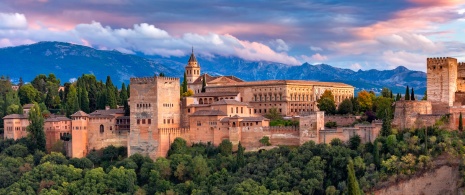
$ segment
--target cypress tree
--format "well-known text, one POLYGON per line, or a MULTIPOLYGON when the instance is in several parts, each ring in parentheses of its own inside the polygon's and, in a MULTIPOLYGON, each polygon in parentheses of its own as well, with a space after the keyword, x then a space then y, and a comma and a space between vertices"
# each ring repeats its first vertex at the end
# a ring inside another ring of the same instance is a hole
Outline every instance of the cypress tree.
POLYGON ((373 144, 373 155, 374 163, 377 168, 379 168, 381 163, 380 164, 379 148, 378 144, 378 140, 376 139, 373 144))
POLYGON ((28 137, 30 144, 38 149, 38 150, 45 151, 46 143, 45 133, 43 128, 44 124, 44 119, 42 113, 38 104, 34 102, 34 105, 29 112, 28 117, 30 125, 27 128, 28 133, 29 131, 28 137))
POLYGON ((120 97, 123 103, 125 114, 125 116, 129 116, 129 109, 128 100, 127 91, 124 83, 123 82, 122 87, 120 94, 120 97))
POLYGON ((130 95, 130 85, 128 85, 127 88, 126 92, 127 90, 127 96, 129 99, 130 95))
POLYGON ((390 91, 390 98, 394 98, 393 95, 392 91, 390 91))
POLYGON ((202 82, 202 87, 201 91, 203 94, 206 90, 206 77, 205 74, 202 82))
POLYGON ((391 135, 392 131, 391 133, 391 122, 389 114, 389 112, 384 120, 383 120, 381 132, 380 131, 381 136, 385 136, 386 137, 390 135, 391 135))
POLYGON ((414 90, 412 86, 411 91, 411 100, 415 101, 413 100, 415 100, 414 90))
POLYGON ((184 73, 184 79, 182 85, 182 93, 183 93, 187 92, 188 88, 187 85, 187 81, 186 77, 187 77, 186 73, 184 73))
POLYGON ((405 96, 405 100, 410 100, 409 89, 409 88, 407 85, 405 96))
POLYGON ((361 189, 360 191, 359 185, 357 179, 355 175, 354 165, 352 160, 349 160, 349 162, 347 166, 348 174, 348 194, 351 195, 361 195, 361 189))
POLYGON ((90 112, 89 102, 88 93, 86 89, 84 88, 80 88, 80 109, 85 112, 88 113, 90 112))
POLYGON ((463 127, 462 116, 462 112, 460 112, 459 121, 459 131, 463 131, 463 127))
POLYGON ((66 104, 67 110, 66 114, 68 117, 72 114, 78 111, 79 109, 79 101, 77 91, 75 86, 74 85, 70 85, 68 94, 67 95, 67 100, 66 104))
POLYGON ((236 159, 237 167, 239 168, 244 166, 245 164, 244 152, 245 148, 243 147, 242 146, 240 142, 239 141, 237 155, 236 154, 236 159))
POLYGON ((107 99, 105 106, 107 105, 111 107, 109 108, 115 109, 117 106, 117 99, 114 91, 115 89, 115 88, 111 80, 110 76, 107 76, 106 85, 106 101, 107 99))
POLYGON ((422 99, 423 100, 427 100, 427 90, 425 89, 424 95, 422 99))

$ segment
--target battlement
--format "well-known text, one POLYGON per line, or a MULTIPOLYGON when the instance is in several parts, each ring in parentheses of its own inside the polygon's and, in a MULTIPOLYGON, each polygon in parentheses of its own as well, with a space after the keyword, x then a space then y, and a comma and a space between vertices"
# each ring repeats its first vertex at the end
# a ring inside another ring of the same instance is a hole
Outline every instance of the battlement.
POLYGON ((457 62, 457 59, 456 58, 448 57, 434 57, 432 58, 427 58, 427 62, 428 66, 430 64, 436 64, 445 63, 450 61, 454 61, 457 62))
POLYGON ((458 62, 458 67, 463 68, 465 68, 465 62, 458 62))
POLYGON ((170 135, 168 134, 175 135, 179 135, 189 133, 190 129, 191 128, 160 128, 158 129, 160 133, 160 134, 165 135, 170 135))
POLYGON ((267 127, 263 127, 263 130, 266 131, 299 131, 299 127, 291 126, 269 126, 267 127))
POLYGON ((180 78, 176 77, 162 77, 156 76, 155 78, 156 80, 169 81, 180 81, 180 78))
POLYGON ((155 78, 153 77, 136 77, 134 78, 130 78, 130 83, 133 84, 145 84, 150 83, 155 81, 155 78))
POLYGON ((156 76, 154 77, 138 77, 130 78, 130 83, 135 84, 145 84, 153 82, 157 80, 164 81, 180 81, 180 78, 174 77, 162 77, 156 76))

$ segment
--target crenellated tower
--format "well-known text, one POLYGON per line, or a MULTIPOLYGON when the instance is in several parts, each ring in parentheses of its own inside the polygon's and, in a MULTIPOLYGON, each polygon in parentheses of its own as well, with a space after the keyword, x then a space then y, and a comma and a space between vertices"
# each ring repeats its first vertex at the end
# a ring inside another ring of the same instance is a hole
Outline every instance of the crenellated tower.
POLYGON ((187 82, 189 84, 193 83, 200 75, 200 66, 194 54, 193 50, 192 48, 192 52, 188 61, 188 63, 186 67, 185 66, 185 70, 187 82))
POLYGON ((458 66, 457 59, 449 57, 441 57, 437 58, 427 58, 427 92, 428 100, 437 102, 441 102, 447 104, 448 106, 452 106, 455 100, 455 93, 457 90, 457 77, 458 79, 457 70, 458 66))
POLYGON ((139 153, 149 156, 154 159, 160 156, 165 156, 169 147, 169 143, 160 138, 159 128, 179 128, 181 119, 180 104, 180 82, 179 78, 163 77, 147 77, 145 78, 131 78, 130 81, 130 133, 128 141, 128 155, 139 153))
POLYGON ((465 92, 465 62, 459 62, 457 68, 457 92, 465 92))

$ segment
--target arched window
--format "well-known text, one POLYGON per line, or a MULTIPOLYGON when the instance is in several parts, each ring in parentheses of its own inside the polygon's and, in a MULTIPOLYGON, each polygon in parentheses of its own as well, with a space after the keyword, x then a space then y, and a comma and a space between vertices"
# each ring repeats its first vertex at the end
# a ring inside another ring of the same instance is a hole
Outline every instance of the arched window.
POLYGON ((100 133, 104 133, 104 125, 102 123, 100 126, 100 133))

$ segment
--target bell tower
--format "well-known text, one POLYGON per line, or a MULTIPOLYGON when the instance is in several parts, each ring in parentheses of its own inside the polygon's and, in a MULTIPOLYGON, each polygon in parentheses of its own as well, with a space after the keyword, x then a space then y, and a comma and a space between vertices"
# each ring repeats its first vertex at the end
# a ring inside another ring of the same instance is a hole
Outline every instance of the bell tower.
POLYGON ((185 70, 187 82, 189 84, 193 83, 200 75, 200 67, 198 62, 195 56, 192 47, 192 52, 188 61, 188 63, 186 67, 185 66, 185 70))

